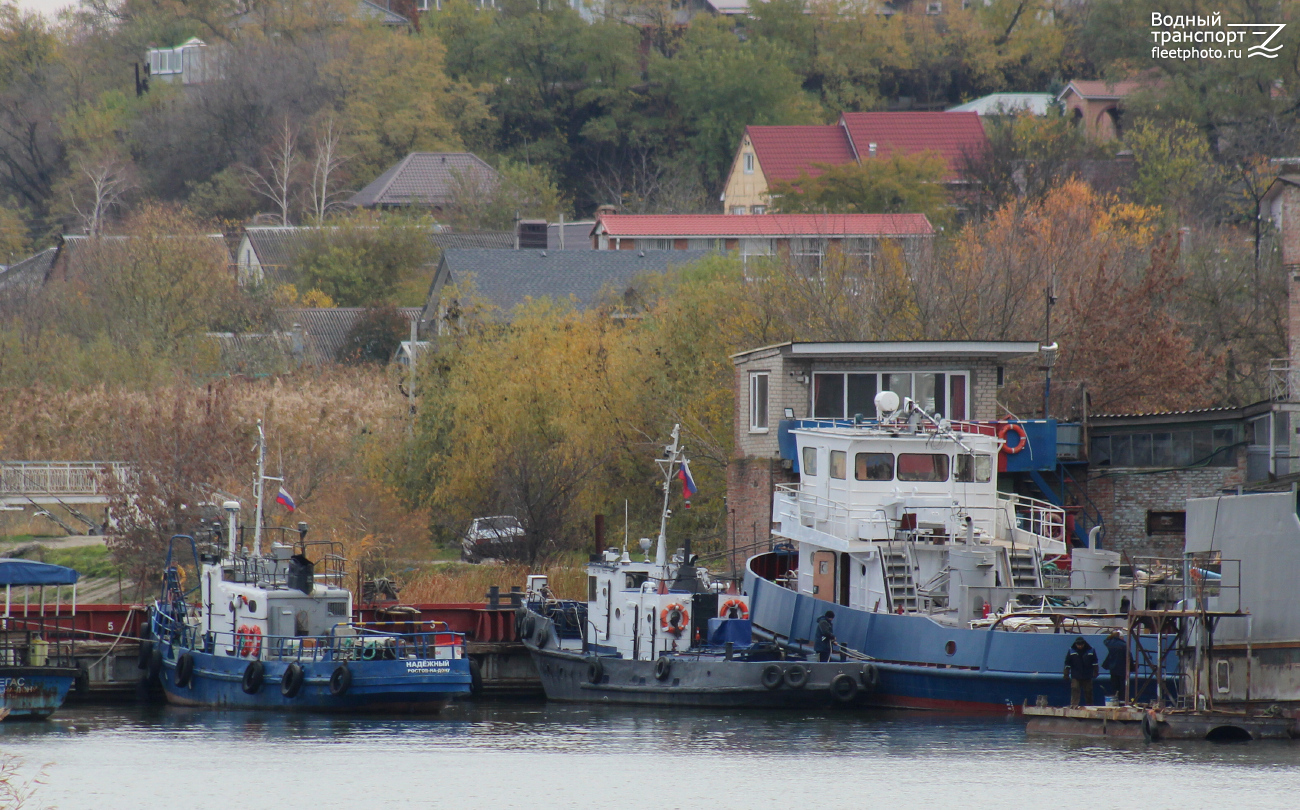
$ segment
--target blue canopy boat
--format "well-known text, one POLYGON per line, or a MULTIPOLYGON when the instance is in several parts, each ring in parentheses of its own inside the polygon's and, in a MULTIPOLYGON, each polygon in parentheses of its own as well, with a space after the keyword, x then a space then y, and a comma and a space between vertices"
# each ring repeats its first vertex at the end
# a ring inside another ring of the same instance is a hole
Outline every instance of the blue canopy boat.
POLYGON ((5 719, 27 718, 40 719, 48 717, 61 706, 79 674, 74 656, 72 626, 75 616, 75 595, 79 572, 69 568, 30 560, 0 559, 0 583, 5 589, 5 607, 0 629, 0 715, 5 719), (46 616, 46 587, 54 587, 55 614, 46 616), (72 599, 68 602, 70 614, 63 616, 62 589, 66 586, 72 586, 72 599), (15 604, 15 587, 22 588, 20 604, 15 604), (31 597, 33 588, 37 589, 37 600, 34 606, 31 597))

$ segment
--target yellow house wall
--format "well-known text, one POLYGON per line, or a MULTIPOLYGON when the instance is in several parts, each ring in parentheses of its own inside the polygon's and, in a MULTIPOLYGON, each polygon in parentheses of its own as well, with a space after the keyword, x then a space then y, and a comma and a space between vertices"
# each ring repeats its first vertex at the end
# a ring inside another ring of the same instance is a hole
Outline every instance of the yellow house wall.
POLYGON ((768 184, 749 138, 744 136, 734 159, 724 190, 724 213, 731 213, 733 206, 745 206, 747 213, 752 213, 752 206, 757 205, 769 206, 768 184), (754 154, 754 172, 745 174, 743 158, 746 153, 754 154))

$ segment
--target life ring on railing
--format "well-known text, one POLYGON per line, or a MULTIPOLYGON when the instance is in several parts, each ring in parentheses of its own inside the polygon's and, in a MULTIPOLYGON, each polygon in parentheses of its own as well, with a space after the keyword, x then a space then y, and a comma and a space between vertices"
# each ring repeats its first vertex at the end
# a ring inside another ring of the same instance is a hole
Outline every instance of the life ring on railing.
POLYGON ((748 608, 744 601, 737 599, 731 599, 721 605, 719 612, 719 618, 728 619, 732 618, 749 619, 749 613, 748 608))
POLYGON ((671 603, 663 609, 660 616, 662 629, 667 632, 678 636, 686 629, 689 623, 689 615, 684 606, 679 603, 671 603))
POLYGON ((241 625, 236 635, 236 647, 241 657, 254 658, 259 657, 262 644, 261 638, 262 634, 260 627, 253 625, 241 625))
POLYGON ((1028 443, 1028 439, 1027 434, 1024 428, 1019 422, 1000 422, 997 435, 1004 442, 1003 451, 1008 455, 1013 455, 1018 453, 1025 449, 1028 443), (1013 447, 1006 442, 1007 436, 1012 432, 1018 434, 1020 438, 1019 442, 1013 447))

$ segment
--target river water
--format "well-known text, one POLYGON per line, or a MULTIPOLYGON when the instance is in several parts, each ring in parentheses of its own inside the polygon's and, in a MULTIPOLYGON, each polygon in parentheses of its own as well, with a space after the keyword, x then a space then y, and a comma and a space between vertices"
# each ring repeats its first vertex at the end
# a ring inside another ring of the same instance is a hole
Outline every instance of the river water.
POLYGON ((533 703, 462 703, 431 719, 299 716, 148 706, 66 707, 49 722, 0 724, 0 751, 21 756, 23 776, 46 770, 27 808, 52 806, 67 810, 224 810, 368 808, 456 808, 710 810, 874 808, 1174 808, 1296 807, 1300 800, 1300 742, 1204 743, 1122 743, 1027 737, 1019 720, 954 718, 923 714, 681 711, 533 703))

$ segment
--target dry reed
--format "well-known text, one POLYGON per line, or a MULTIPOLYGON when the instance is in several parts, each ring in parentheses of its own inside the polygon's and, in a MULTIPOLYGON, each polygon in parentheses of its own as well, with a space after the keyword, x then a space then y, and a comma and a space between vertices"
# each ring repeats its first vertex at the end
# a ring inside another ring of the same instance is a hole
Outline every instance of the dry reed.
POLYGON ((545 574, 548 578, 548 585, 557 598, 586 600, 586 574, 582 564, 575 561, 567 561, 534 568, 521 564, 489 564, 475 565, 455 563, 440 566, 412 577, 401 589, 401 600, 405 603, 438 603, 483 602, 490 586, 497 585, 503 593, 508 593, 511 586, 524 587, 528 574, 545 574))

